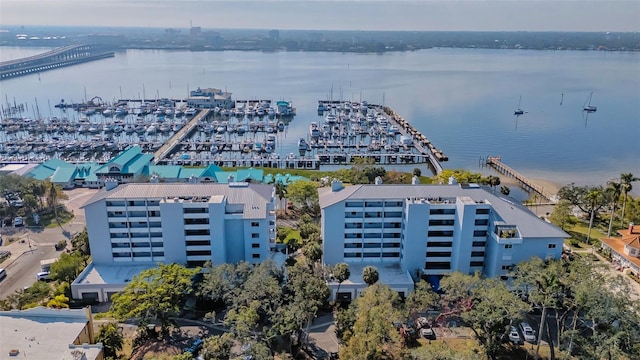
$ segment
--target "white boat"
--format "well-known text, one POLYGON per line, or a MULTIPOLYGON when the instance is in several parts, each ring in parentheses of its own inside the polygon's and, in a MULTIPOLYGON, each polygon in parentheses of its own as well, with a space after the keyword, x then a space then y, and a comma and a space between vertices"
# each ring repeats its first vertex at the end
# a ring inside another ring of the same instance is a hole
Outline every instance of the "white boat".
POLYGON ((585 103, 585 104, 583 107, 583 111, 585 111, 589 113, 596 112, 598 107, 591 105, 591 103, 593 92, 591 92, 589 97, 585 103))
POLYGON ((157 132, 157 128, 156 125, 152 124, 146 128, 146 133, 149 134, 155 134, 157 132))
POLYGON ((335 124, 337 120, 335 115, 332 113, 330 113, 325 116, 325 121, 329 124, 335 124))
POLYGON ((198 110, 194 108, 190 108, 188 109, 183 113, 187 116, 194 116, 198 111, 198 110))
POLYGON ((283 130, 284 132, 285 126, 284 122, 280 121, 277 125, 278 131, 282 132, 283 130))
POLYGON ((309 145, 304 138, 300 138, 298 142, 298 149, 300 153, 306 152, 308 150, 309 146, 309 145))
POLYGON ((523 115, 524 113, 520 106, 521 102, 521 96, 520 96, 518 104, 518 106, 514 111, 514 115, 518 115, 516 116, 523 115))

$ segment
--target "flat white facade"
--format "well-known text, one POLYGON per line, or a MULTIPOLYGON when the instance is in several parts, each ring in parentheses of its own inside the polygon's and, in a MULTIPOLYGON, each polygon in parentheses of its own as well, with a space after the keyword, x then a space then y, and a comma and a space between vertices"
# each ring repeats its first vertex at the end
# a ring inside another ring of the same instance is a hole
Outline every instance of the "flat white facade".
POLYGON ((271 248, 275 246, 276 232, 275 198, 273 186, 260 184, 236 183, 223 184, 203 183, 191 184, 162 183, 122 184, 110 190, 103 189, 84 205, 85 214, 93 265, 87 268, 72 285, 73 297, 82 298, 82 285, 90 294, 84 298, 94 297, 103 302, 109 296, 101 290, 108 289, 109 293, 114 293, 113 282, 119 283, 116 288, 122 288, 131 275, 123 275, 121 280, 111 274, 100 274, 101 269, 107 272, 122 271, 122 267, 135 267, 137 272, 146 267, 151 267, 158 263, 180 263, 190 267, 201 266, 207 261, 217 264, 241 262, 260 263, 269 257, 271 248), (105 284, 99 290, 96 295, 96 284, 105 284))
POLYGON ((563 239, 568 236, 564 231, 542 220, 523 206, 479 186, 441 185, 361 185, 344 187, 334 184, 334 186, 319 189, 322 218, 321 228, 323 239, 324 263, 331 265, 343 262, 350 264, 396 264, 415 279, 422 277, 439 276, 458 271, 468 274, 480 272, 490 277, 508 276, 516 264, 535 256, 542 258, 559 258, 562 250, 563 239))

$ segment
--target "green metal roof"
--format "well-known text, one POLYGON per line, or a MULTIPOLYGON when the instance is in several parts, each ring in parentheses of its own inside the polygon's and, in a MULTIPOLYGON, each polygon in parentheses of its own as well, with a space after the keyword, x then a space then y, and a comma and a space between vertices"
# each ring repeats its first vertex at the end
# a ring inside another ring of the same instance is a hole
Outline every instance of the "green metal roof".
POLYGON ((59 159, 51 159, 37 166, 26 174, 26 176, 39 180, 44 180, 50 178, 55 172, 58 167, 73 167, 73 165, 59 159))
POLYGON ((51 178, 51 182, 56 184, 63 183, 68 183, 74 180, 76 172, 76 168, 74 167, 61 166, 56 169, 51 178))

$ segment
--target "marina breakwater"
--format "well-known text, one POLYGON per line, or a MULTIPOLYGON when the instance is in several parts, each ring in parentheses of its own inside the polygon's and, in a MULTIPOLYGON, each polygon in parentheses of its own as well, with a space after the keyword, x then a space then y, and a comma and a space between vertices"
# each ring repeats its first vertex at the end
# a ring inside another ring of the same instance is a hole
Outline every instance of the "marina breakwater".
POLYGON ((66 118, 30 119, 18 116, 5 118, 0 123, 0 159, 3 163, 22 162, 41 162, 51 158, 58 158, 73 162, 93 161, 104 162, 116 153, 131 146, 141 146, 145 152, 154 153, 154 164, 202 166, 212 164, 233 167, 264 167, 317 169, 325 165, 347 165, 366 159, 368 163, 383 165, 401 165, 424 164, 435 174, 442 172, 441 162, 448 160, 447 156, 391 108, 372 104, 338 101, 319 101, 318 106, 318 121, 310 121, 308 133, 303 136, 287 137, 289 127, 295 116, 280 116, 272 110, 269 101, 236 101, 233 109, 187 109, 184 103, 163 98, 162 102, 131 101, 121 100, 111 105, 72 107, 66 118))

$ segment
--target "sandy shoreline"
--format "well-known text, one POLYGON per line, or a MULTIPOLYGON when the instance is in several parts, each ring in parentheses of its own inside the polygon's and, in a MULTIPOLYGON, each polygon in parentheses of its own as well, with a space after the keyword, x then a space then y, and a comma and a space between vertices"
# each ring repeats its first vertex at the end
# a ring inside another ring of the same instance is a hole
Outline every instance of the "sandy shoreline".
MULTIPOLYGON (((544 189, 554 194, 556 194, 560 188, 564 186, 564 185, 551 181, 544 179, 532 178, 528 180, 530 180, 544 189)), ((511 186, 516 186, 520 187, 520 183, 514 178, 500 174, 499 175, 501 182, 501 184, 511 186)))

